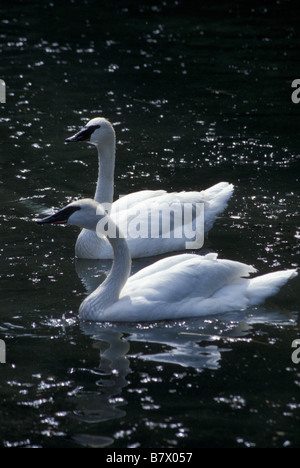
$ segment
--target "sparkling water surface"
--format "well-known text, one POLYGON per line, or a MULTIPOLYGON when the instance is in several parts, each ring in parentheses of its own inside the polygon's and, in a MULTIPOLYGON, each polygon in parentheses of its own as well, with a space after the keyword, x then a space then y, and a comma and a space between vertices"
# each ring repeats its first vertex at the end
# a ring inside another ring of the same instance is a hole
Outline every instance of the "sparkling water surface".
MULTIPOLYGON (((0 227, 0 269, 1 305, 0 338, 6 343, 6 363, 0 364, 0 447, 108 447, 112 448, 289 447, 300 447, 300 365, 292 361, 292 342, 299 337, 299 276, 262 306, 229 314, 204 318, 139 324, 83 323, 77 318, 81 300, 104 279, 111 266, 110 261, 75 260, 74 247, 78 231, 75 227, 37 226, 35 220, 75 199, 93 196, 97 177, 97 156, 94 148, 82 143, 68 145, 63 141, 93 117, 104 116, 113 123, 118 137, 114 197, 142 189, 199 190, 224 180, 235 184, 235 191, 226 212, 217 220, 201 253, 218 252, 219 256, 252 264, 262 273, 299 266, 299 107, 291 101, 292 81, 299 77, 299 21, 293 13, 293 1, 261 2, 196 2, 170 1, 145 3, 116 1, 112 6, 92 1, 26 1, 0 2, 0 78, 6 82, 6 103, 0 104, 0 188, 1 200, 0 227)), ((133 272, 158 259, 135 259, 133 272)))

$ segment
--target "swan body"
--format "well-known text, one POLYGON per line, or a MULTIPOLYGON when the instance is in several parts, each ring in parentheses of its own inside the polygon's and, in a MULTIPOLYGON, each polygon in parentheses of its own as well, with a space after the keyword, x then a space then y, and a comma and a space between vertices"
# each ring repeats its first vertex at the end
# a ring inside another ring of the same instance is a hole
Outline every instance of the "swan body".
MULTIPOLYGON (((109 121, 103 118, 94 118, 88 122, 86 126, 76 134, 66 139, 67 142, 86 141, 96 146, 98 152, 99 170, 96 192, 94 199, 105 207, 111 218, 120 228, 127 240, 132 258, 148 257, 164 253, 188 249, 190 239, 185 232, 180 236, 174 236, 171 224, 168 232, 160 233, 159 237, 147 236, 137 236, 136 232, 132 234, 128 228, 130 223, 134 225, 134 219, 138 217, 139 222, 150 229, 151 215, 159 212, 163 220, 169 217, 170 209, 182 210, 187 204, 196 206, 203 203, 204 211, 204 224, 201 228, 203 236, 211 229, 217 217, 224 211, 233 192, 233 185, 226 182, 221 182, 205 190, 198 192, 188 192, 168 193, 164 190, 143 190, 124 196, 113 202, 114 186, 115 151, 116 141, 115 132, 109 121)), ((106 238, 97 236, 95 232, 83 229, 79 235, 75 247, 75 253, 78 258, 100 259, 113 259, 113 250, 106 238)))
POLYGON ((79 313, 82 320, 101 321, 120 321, 141 322, 204 316, 243 309, 263 302, 266 298, 275 294, 288 280, 297 276, 297 271, 293 269, 275 272, 249 279, 249 274, 257 272, 254 267, 235 261, 218 259, 216 253, 210 253, 204 256, 186 253, 162 259, 143 269, 130 277, 131 260, 129 248, 119 229, 97 202, 86 199, 72 203, 54 215, 39 221, 40 224, 55 223, 66 223, 96 231, 99 220, 104 220, 115 229, 116 237, 107 236, 114 253, 114 261, 110 272, 105 281, 82 302, 79 313))

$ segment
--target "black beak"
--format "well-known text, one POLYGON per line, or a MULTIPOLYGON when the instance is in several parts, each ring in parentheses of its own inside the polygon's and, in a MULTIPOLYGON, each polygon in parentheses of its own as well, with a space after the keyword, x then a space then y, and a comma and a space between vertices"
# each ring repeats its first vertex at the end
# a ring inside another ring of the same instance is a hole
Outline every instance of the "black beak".
POLYGON ((70 137, 65 140, 67 142, 68 142, 89 141, 92 134, 97 128, 100 128, 100 125, 92 125, 84 127, 79 132, 74 135, 70 137))
POLYGON ((69 206, 60 210, 56 213, 41 220, 37 221, 37 224, 41 225, 44 224, 65 224, 67 223, 69 218, 75 211, 80 210, 80 206, 69 206))

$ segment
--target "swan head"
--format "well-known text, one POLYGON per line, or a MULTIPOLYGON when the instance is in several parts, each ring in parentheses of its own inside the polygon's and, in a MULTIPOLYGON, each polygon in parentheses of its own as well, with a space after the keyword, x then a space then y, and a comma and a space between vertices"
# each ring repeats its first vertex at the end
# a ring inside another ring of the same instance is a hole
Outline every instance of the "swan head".
POLYGON ((104 118, 99 117, 91 120, 78 132, 64 141, 69 142, 76 142, 85 141, 90 143, 100 148, 111 144, 115 142, 115 132, 112 125, 108 120, 104 118))
POLYGON ((95 231, 98 223, 101 219, 107 217, 107 214, 102 206, 93 200, 89 199, 83 199, 78 201, 74 201, 54 214, 38 221, 37 220, 37 224, 66 224, 75 225, 83 229, 83 228, 95 231))

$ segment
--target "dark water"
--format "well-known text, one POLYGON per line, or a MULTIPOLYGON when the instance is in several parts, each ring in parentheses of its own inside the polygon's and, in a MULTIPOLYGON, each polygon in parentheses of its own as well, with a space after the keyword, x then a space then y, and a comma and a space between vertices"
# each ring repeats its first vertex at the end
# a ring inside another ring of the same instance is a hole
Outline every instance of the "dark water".
MULTIPOLYGON (((8 86, 6 104, 0 104, 0 191, 1 195, 0 296, 1 311, 0 336, 6 343, 6 364, 0 364, 0 447, 143 447, 166 448, 225 447, 300 447, 300 365, 291 361, 293 339, 299 338, 299 276, 262 307, 224 316, 150 324, 82 324, 78 319, 78 308, 87 291, 96 286, 109 270, 110 262, 74 261, 74 245, 78 230, 68 227, 39 228, 33 220, 75 198, 94 195, 98 159, 94 149, 83 144, 66 146, 64 139, 93 117, 103 115, 113 121, 118 135, 115 196, 141 189, 196 190, 226 179, 237 186, 227 211, 216 223, 203 251, 217 251, 220 257, 236 259, 255 265, 260 273, 299 266, 299 106, 291 101, 291 82, 299 76, 299 22, 293 1, 259 2, 169 2, 127 2, 61 1, 1 1, 0 12, 0 76, 8 86)), ((134 261, 135 270, 153 259, 134 261)))

